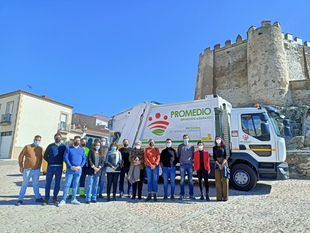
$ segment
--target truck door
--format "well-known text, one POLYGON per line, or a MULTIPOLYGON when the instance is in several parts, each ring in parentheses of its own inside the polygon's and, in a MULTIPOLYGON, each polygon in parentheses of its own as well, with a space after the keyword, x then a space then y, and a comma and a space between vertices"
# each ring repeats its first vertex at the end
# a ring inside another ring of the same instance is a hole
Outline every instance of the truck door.
POLYGON ((267 133, 262 132, 262 127, 271 127, 267 123, 262 121, 260 115, 262 113, 254 113, 252 114, 241 114, 240 119, 241 125, 239 131, 242 134, 239 134, 239 149, 241 153, 243 151, 251 154, 258 162, 262 161, 267 162, 275 162, 276 157, 275 154, 275 146, 273 142, 271 133, 265 134, 267 133))

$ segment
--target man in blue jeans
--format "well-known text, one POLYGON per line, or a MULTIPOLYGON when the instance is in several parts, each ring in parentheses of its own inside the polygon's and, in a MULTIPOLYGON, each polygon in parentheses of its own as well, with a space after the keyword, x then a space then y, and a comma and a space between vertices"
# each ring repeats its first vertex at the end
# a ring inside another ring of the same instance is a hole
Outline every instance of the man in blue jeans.
POLYGON ((60 189, 60 183, 62 174, 63 166, 64 153, 66 149, 66 147, 61 141, 62 137, 61 134, 57 133, 54 136, 54 138, 55 142, 50 144, 46 149, 44 154, 44 158, 47 162, 48 166, 47 167, 46 179, 45 192, 45 199, 42 205, 45 206, 47 205, 50 198, 50 193, 51 185, 53 178, 54 175, 55 177, 55 181, 53 195, 53 203, 57 205, 59 203, 57 199, 58 194, 60 189))
POLYGON ((23 204, 23 200, 29 183, 29 180, 32 179, 32 183, 34 194, 35 194, 36 202, 40 202, 42 203, 44 201, 39 191, 39 182, 40 170, 42 162, 43 152, 43 148, 39 146, 39 145, 41 141, 41 137, 40 135, 36 135, 32 144, 26 145, 21 152, 18 159, 20 170, 20 171, 23 175, 23 180, 20 191, 18 199, 16 206, 19 206, 23 204))
POLYGON ((193 174, 193 166, 194 150, 194 146, 189 143, 189 136, 186 134, 183 135, 183 140, 184 142, 178 146, 178 150, 177 151, 178 157, 180 164, 180 173, 181 177, 180 186, 181 191, 180 192, 180 200, 184 199, 185 191, 184 185, 186 173, 188 177, 190 199, 194 200, 195 199, 194 194, 194 186, 192 178, 193 174))
POLYGON ((175 183, 176 167, 175 167, 178 162, 177 152, 176 151, 172 146, 172 142, 170 138, 166 139, 166 148, 161 152, 160 157, 160 163, 163 168, 164 188, 164 200, 167 200, 168 192, 168 180, 170 177, 171 189, 171 195, 170 200, 174 200, 175 183))
POLYGON ((70 146, 66 148, 64 155, 64 160, 67 166, 66 175, 66 184, 64 192, 62 201, 58 204, 58 208, 66 204, 66 202, 71 182, 72 184, 72 193, 71 204, 80 204, 80 202, 76 199, 76 195, 81 174, 82 168, 85 164, 86 160, 86 157, 85 152, 83 148, 79 146, 80 142, 80 136, 75 136, 74 138, 73 145, 70 146))

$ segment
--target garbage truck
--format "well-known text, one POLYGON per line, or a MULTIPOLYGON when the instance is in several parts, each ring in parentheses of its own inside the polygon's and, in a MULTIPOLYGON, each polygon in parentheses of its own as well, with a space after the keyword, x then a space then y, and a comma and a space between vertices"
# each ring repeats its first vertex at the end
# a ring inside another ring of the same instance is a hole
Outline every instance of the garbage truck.
POLYGON ((230 182, 231 186, 235 189, 244 191, 248 191, 252 189, 256 186, 258 180, 284 180, 289 178, 288 164, 286 162, 286 148, 284 135, 290 135, 289 121, 282 116, 278 110, 269 106, 263 107, 233 108, 229 102, 217 95, 206 95, 205 99, 195 100, 188 102, 166 104, 162 104, 155 102, 143 102, 131 108, 112 116, 109 122, 110 136, 110 142, 116 142, 122 144, 123 139, 128 139, 132 146, 136 140, 142 141, 142 146, 147 148, 149 139, 154 139, 156 146, 160 149, 164 149, 166 138, 172 139, 174 149, 183 142, 183 134, 189 135, 190 141, 197 149, 196 145, 198 141, 203 141, 205 149, 209 152, 211 164, 211 172, 209 177, 214 179, 214 168, 213 151, 214 141, 216 136, 221 136, 225 142, 228 155, 228 162, 231 173, 230 182))

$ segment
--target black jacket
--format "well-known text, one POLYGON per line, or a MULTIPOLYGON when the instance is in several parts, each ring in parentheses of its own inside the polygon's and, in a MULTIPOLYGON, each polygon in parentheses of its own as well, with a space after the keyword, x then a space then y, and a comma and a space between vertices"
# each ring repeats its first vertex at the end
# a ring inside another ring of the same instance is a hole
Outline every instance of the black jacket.
POLYGON ((167 148, 167 147, 161 152, 160 157, 160 163, 163 164, 163 167, 171 167, 175 166, 178 162, 178 158, 176 150, 172 148, 167 148))
POLYGON ((92 149, 91 151, 90 149, 87 160, 86 173, 88 175, 94 175, 94 169, 91 167, 94 165, 97 167, 101 167, 101 168, 97 174, 96 175, 100 176, 101 174, 101 170, 103 169, 104 165, 104 157, 99 157, 98 166, 95 165, 95 154, 92 149))

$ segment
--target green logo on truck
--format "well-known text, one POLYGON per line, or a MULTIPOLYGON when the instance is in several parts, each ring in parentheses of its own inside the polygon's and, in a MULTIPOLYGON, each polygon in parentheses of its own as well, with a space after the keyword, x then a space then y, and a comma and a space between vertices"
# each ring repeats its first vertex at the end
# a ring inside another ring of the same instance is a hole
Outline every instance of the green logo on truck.
POLYGON ((148 119, 151 123, 147 126, 151 131, 152 129, 152 133, 157 136, 163 136, 167 127, 169 124, 168 120, 167 122, 168 117, 167 115, 163 116, 162 120, 161 118, 161 114, 160 113, 156 113, 154 119, 153 118, 151 115, 148 119))
POLYGON ((200 116, 206 116, 211 114, 211 109, 209 108, 195 108, 197 109, 183 110, 175 111, 171 111, 171 118, 187 117, 200 116))

